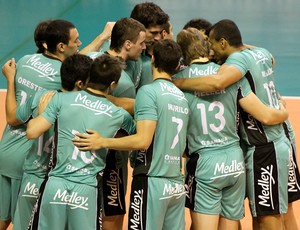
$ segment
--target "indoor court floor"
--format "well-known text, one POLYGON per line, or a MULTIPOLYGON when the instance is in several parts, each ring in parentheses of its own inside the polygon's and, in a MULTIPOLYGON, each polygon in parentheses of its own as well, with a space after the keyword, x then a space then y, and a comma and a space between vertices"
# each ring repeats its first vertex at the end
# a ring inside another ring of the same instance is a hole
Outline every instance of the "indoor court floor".
MULTIPOLYGON (((285 98, 285 99, 287 103, 287 108, 289 112, 289 118, 295 131, 296 141, 297 146, 300 146, 300 121, 299 117, 300 111, 300 99, 296 98, 285 98)), ((251 214, 248 207, 247 202, 246 200, 245 203, 245 216, 241 221, 242 226, 242 230, 250 230, 252 229, 251 214)), ((5 96, 6 92, 4 91, 0 91, 0 115, 5 118, 5 110, 4 106, 5 100, 5 96)), ((300 199, 293 204, 295 214, 296 214, 297 223, 300 229, 300 199)), ((188 210, 186 208, 186 230, 188 230, 190 226, 190 219, 188 210)), ((5 120, 1 119, 0 126, 0 139, 5 125, 5 120)), ((130 188, 131 184, 131 175, 130 177, 131 170, 129 170, 128 186, 126 187, 130 188)), ((125 216, 124 226, 123 230, 127 229, 127 216, 125 216)), ((128 205, 129 199, 129 195, 127 192, 127 194, 126 201, 127 199, 126 205, 128 205)), ((299 160, 300 157, 300 152, 298 147, 297 156, 299 160)), ((10 226, 9 230, 12 230, 12 226, 10 226)))

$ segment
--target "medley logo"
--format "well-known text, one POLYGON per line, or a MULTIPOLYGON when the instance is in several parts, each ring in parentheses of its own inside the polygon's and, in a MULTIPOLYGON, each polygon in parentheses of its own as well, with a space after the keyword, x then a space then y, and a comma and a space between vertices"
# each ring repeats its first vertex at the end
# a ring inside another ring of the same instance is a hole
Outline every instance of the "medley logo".
POLYGON ((34 182, 32 185, 30 182, 28 182, 25 187, 23 191, 23 192, 22 196, 24 197, 28 197, 37 198, 39 193, 39 189, 34 182))
POLYGON ((259 50, 260 51, 255 52, 251 50, 249 50, 249 51, 256 62, 256 64, 261 64, 259 63, 265 64, 267 60, 268 61, 269 60, 264 53, 259 50))
POLYGON ((111 106, 106 104, 99 100, 92 101, 87 98, 87 95, 83 95, 80 93, 78 93, 76 98, 75 99, 74 104, 71 104, 71 106, 81 106, 87 109, 95 112, 95 115, 106 115, 110 117, 112 117, 112 115, 111 106))
POLYGON ((184 195, 186 195, 186 193, 185 186, 182 184, 176 183, 174 184, 165 184, 164 186, 163 195, 164 196, 159 199, 161 200, 168 199, 173 197, 177 197, 175 198, 178 199, 184 195))
POLYGON ((53 201, 49 203, 51 204, 66 205, 72 206, 71 207, 71 209, 75 209, 79 208, 83 209, 88 210, 88 197, 79 196, 77 192, 72 192, 70 195, 66 190, 62 191, 59 188, 54 196, 53 201))
POLYGON ((51 63, 48 62, 44 63, 40 61, 40 57, 37 56, 37 55, 33 55, 26 63, 27 64, 22 65, 22 67, 29 68, 39 73, 39 77, 44 78, 46 77, 47 78, 52 81, 54 81, 54 76, 58 74, 58 71, 57 71, 53 68, 51 63))
POLYGON ((111 194, 107 195, 107 199, 109 200, 108 205, 113 206, 119 206, 120 204, 121 208, 123 208, 121 203, 119 200, 119 193, 120 195, 119 186, 119 180, 121 180, 119 176, 118 169, 117 171, 113 170, 110 173, 109 179, 107 182, 107 186, 110 187, 110 193, 111 194))
POLYGON ((261 195, 258 195, 259 203, 259 205, 270 207, 274 210, 274 207, 272 193, 272 189, 275 184, 275 181, 272 175, 273 171, 273 165, 270 165, 265 168, 261 168, 261 177, 257 182, 258 186, 262 187, 261 188, 261 195))
POLYGON ((166 83, 162 82, 159 82, 159 83, 161 87, 161 90, 166 93, 161 94, 164 95, 172 95, 178 98, 178 100, 183 100, 187 101, 182 91, 178 89, 175 85, 170 85, 166 83))
POLYGON ((130 208, 134 213, 130 219, 129 221, 130 223, 130 229, 140 230, 143 228, 142 217, 142 213, 143 199, 143 189, 135 191, 134 192, 134 196, 132 201, 130 205, 130 208))
POLYGON ((137 155, 136 160, 140 161, 140 162, 145 164, 143 165, 147 165, 147 160, 146 155, 147 151, 145 150, 140 150, 142 151, 138 151, 137 155))
POLYGON ((290 151, 290 157, 289 170, 288 187, 288 192, 296 192, 300 191, 300 187, 297 180, 296 175, 297 165, 294 161, 292 151, 290 151))
POLYGON ((234 175, 236 177, 240 176, 243 172, 244 174, 244 163, 242 162, 238 162, 235 160, 233 160, 230 165, 225 165, 225 164, 223 161, 221 164, 217 163, 215 167, 214 174, 214 176, 210 179, 214 179, 223 177, 230 176, 234 175))
POLYGON ((247 128, 250 130, 254 130, 256 131, 258 130, 256 122, 256 121, 249 113, 248 118, 246 122, 247 126, 248 124, 247 128))
POLYGON ((195 177, 195 176, 188 174, 187 181, 185 185, 187 199, 188 198, 191 202, 193 190, 193 185, 195 177))
POLYGON ((194 76, 203 76, 216 74, 218 70, 218 68, 211 66, 209 66, 205 69, 198 69, 198 67, 192 68, 189 69, 189 78, 192 78, 194 76))

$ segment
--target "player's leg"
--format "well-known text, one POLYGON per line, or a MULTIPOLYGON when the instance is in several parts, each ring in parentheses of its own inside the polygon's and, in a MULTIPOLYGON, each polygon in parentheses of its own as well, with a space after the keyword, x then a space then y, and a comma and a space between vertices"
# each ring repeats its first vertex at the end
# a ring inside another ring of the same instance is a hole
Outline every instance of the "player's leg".
POLYGON ((291 148, 289 141, 285 138, 281 138, 276 142, 267 144, 263 146, 257 146, 252 151, 248 152, 246 157, 247 179, 247 195, 250 202, 252 216, 254 217, 253 222, 253 229, 283 229, 283 221, 282 214, 287 213, 288 199, 287 189, 288 179, 288 175, 289 155, 291 148))
POLYGON ((124 218, 124 215, 115 215, 113 216, 103 216, 102 219, 103 223, 102 224, 102 229, 105 230, 112 230, 110 229, 118 230, 122 230, 124 218))
POLYGON ((298 229, 298 227, 294 212, 293 206, 293 202, 291 203, 289 203, 288 207, 288 211, 287 213, 283 215, 283 218, 285 230, 294 230, 298 229))
POLYGON ((300 199, 300 176, 299 169, 296 156, 296 150, 295 143, 291 141, 292 145, 292 152, 290 155, 289 175, 288 180, 288 200, 289 202, 288 207, 288 211, 287 213, 283 215, 284 225, 286 230, 289 230, 298 229, 297 223, 294 212, 293 206, 293 202, 300 199))
POLYGON ((163 184, 168 185, 168 189, 160 189, 162 190, 160 191, 165 191, 164 194, 161 193, 159 200, 161 201, 165 201, 167 205, 166 211, 164 219, 163 229, 166 230, 174 230, 172 229, 184 230, 185 228, 185 207, 184 209, 185 203, 186 191, 183 183, 183 179, 178 178, 178 180, 171 179, 169 178, 161 179, 162 180, 164 180, 163 184), (171 190, 167 191, 164 190, 167 190, 169 189, 171 190))
POLYGON ((8 177, 4 176, 5 175, 0 175, 0 226, 0 230, 6 230, 9 225, 10 225, 11 221, 14 217, 15 210, 19 191, 21 182, 21 180, 8 177))
POLYGON ((109 230, 111 229, 122 230, 124 218, 126 211, 125 196, 127 187, 128 163, 128 152, 120 151, 114 151, 110 150, 108 154, 106 159, 107 163, 105 168, 103 171, 103 176, 101 184, 102 188, 101 187, 102 213, 102 226, 103 230, 109 230))
POLYGON ((228 229, 237 230, 239 227, 239 222, 244 216, 244 202, 245 196, 246 176, 243 153, 240 148, 231 148, 231 151, 229 150, 226 151, 227 158, 227 162, 224 163, 231 166, 230 174, 225 175, 224 181, 228 183, 223 185, 222 194, 221 206, 222 210, 220 214, 219 226, 219 230, 224 230, 228 229), (236 168, 236 170, 233 169, 236 168))
POLYGON ((238 230, 239 228, 239 220, 232 220, 225 218, 222 216, 220 216, 219 223, 219 230, 225 230, 229 229, 232 230, 238 230))
POLYGON ((217 230, 218 228, 219 219, 219 215, 214 215, 198 213, 198 212, 191 211, 192 225, 191 230, 206 230, 208 229, 208 225, 210 230, 217 230))

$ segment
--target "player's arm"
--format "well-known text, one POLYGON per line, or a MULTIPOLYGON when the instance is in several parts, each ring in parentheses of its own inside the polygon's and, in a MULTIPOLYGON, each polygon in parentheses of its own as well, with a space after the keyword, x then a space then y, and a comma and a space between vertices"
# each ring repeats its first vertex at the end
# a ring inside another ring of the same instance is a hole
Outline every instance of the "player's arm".
POLYGON ((223 64, 215 75, 204 76, 204 77, 193 78, 173 79, 174 84, 179 88, 185 90, 197 91, 208 92, 213 92, 215 91, 222 90, 236 82, 242 78, 242 74, 239 69, 233 66, 229 65, 223 64))
POLYGON ((39 115, 33 119, 31 119, 28 123, 27 127, 26 132, 27 139, 34 139, 39 137, 46 131, 51 128, 52 124, 52 123, 47 120, 42 114, 42 113, 45 109, 52 98, 54 96, 55 92, 51 91, 41 97, 39 102, 38 109, 39 115))
POLYGON ((104 29, 101 34, 100 34, 88 45, 81 50, 80 51, 79 53, 84 54, 86 54, 90 52, 99 51, 104 42, 110 38, 113 26, 114 26, 115 22, 107 22, 104 29))
POLYGON ((156 121, 152 120, 141 120, 137 122, 136 130, 137 129, 136 134, 120 138, 103 138, 98 132, 91 130, 87 130, 87 134, 76 134, 77 138, 72 139, 74 143, 78 148, 78 149, 83 151, 92 150, 96 150, 102 148, 106 148, 118 150, 144 150, 148 149, 152 142, 156 126, 156 121))
POLYGON ((46 131, 51 128, 52 124, 41 115, 38 115, 36 118, 32 119, 28 122, 26 133, 27 139, 35 139, 39 137, 46 131))
POLYGON ((8 124, 13 126, 16 125, 22 124, 22 121, 18 120, 16 116, 17 105, 15 93, 15 84, 14 86, 15 81, 16 69, 16 64, 14 58, 12 58, 12 59, 8 61, 3 65, 2 70, 3 75, 6 77, 7 81, 7 89, 5 105, 6 115, 6 119, 8 124))
POLYGON ((107 95, 107 99, 111 101, 111 102, 117 106, 121 107, 126 110, 126 111, 132 115, 134 114, 134 105, 135 99, 131 98, 119 97, 115 97, 111 95, 107 95))
POLYGON ((242 108, 248 113, 252 115, 255 119, 260 121, 261 122, 266 125, 273 125, 284 122, 288 117, 288 112, 281 102, 280 103, 280 109, 276 109, 271 107, 269 107, 262 103, 254 93, 252 92, 247 96, 239 100, 239 103, 242 108))

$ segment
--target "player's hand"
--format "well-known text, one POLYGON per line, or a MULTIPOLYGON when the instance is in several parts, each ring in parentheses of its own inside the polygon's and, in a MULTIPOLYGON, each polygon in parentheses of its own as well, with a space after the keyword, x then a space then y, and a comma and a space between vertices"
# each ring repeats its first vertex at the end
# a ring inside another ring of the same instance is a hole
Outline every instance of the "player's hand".
POLYGON ((286 102, 281 96, 279 99, 279 103, 283 106, 284 106, 285 109, 286 107, 286 102))
POLYGON ((112 30, 115 24, 115 22, 107 22, 101 34, 106 40, 110 38, 111 36, 112 30))
POLYGON ((2 67, 2 72, 5 77, 6 77, 7 81, 14 81, 14 80, 16 73, 16 65, 15 60, 13 57, 12 59, 6 62, 2 67))
POLYGON ((78 149, 83 151, 96 150, 103 148, 102 141, 103 143, 104 139, 97 131, 86 129, 87 134, 78 133, 74 134, 76 135, 76 137, 72 139, 72 140, 74 144, 78 149))
POLYGON ((41 97, 38 108, 38 113, 41 114, 42 114, 45 109, 50 101, 54 95, 56 93, 53 91, 49 91, 51 92, 48 92, 44 95, 41 97))

